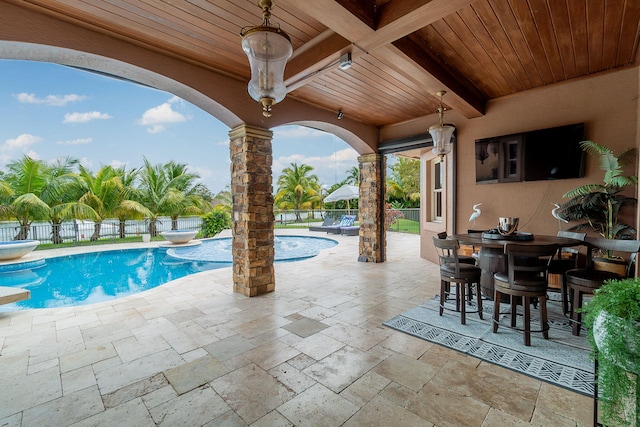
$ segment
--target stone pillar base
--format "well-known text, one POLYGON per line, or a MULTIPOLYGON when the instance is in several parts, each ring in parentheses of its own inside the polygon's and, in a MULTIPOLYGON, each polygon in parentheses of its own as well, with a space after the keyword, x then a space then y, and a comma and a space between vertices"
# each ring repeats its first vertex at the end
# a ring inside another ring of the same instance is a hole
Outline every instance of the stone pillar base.
POLYGON ((274 257, 274 224, 272 182, 272 132, 267 130, 242 126, 230 131, 231 171, 231 190, 233 198, 232 233, 233 291, 251 297, 275 291, 274 257))
POLYGON ((384 175, 386 160, 385 155, 373 154, 358 157, 360 172, 360 186, 359 209, 360 233, 358 262, 386 262, 386 240, 385 217, 385 179, 384 175))

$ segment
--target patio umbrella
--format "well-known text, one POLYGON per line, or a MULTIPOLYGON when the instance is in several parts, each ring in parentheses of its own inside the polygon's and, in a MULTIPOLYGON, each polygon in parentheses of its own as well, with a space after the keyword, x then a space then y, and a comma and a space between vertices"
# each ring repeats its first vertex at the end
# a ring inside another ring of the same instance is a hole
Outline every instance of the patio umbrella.
POLYGON ((351 185, 344 185, 339 188, 327 196, 324 200, 325 203, 338 201, 343 200, 347 200, 347 209, 350 214, 350 200, 359 198, 359 187, 351 185))

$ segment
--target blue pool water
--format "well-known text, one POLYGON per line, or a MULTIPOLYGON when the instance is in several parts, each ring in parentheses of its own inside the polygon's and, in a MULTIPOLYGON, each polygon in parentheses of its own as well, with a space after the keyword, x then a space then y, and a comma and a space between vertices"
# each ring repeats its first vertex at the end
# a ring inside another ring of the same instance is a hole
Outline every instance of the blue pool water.
MULTIPOLYGON (((72 255, 0 266, 0 286, 13 286, 31 290, 31 299, 11 304, 0 306, 1 311, 83 305, 119 298, 147 290, 187 275, 213 269, 231 266, 231 239, 206 239, 201 245, 177 248, 159 248, 116 250, 72 255)), ((275 242, 275 251, 276 261, 293 261, 318 255, 319 251, 337 244, 335 240, 311 237, 291 236, 277 236, 275 242)))

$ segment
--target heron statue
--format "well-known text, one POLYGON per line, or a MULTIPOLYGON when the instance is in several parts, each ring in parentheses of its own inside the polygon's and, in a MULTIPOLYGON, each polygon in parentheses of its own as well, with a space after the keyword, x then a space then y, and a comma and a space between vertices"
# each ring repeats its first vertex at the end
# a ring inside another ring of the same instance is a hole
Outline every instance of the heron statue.
POLYGON ((552 210, 551 212, 553 217, 557 219, 558 223, 559 229, 561 229, 561 222, 567 223, 569 222, 565 218, 561 217, 558 211, 560 210, 560 206, 556 203, 550 203, 555 206, 552 210))
POLYGON ((475 220, 481 215, 481 211, 479 208, 479 206, 483 203, 477 203, 479 204, 474 204, 472 208, 474 211, 471 215, 469 219, 469 222, 473 222, 473 227, 471 228, 475 228, 475 220))

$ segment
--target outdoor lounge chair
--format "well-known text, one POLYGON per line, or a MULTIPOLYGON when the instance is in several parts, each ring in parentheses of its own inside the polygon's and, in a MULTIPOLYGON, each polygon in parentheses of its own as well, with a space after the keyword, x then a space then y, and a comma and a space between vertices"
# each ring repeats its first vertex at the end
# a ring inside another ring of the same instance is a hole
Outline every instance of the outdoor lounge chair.
POLYGON ((312 231, 325 231, 330 234, 341 234, 341 228, 346 227, 352 227, 356 217, 355 215, 343 215, 338 223, 332 225, 311 227, 309 229, 312 231))
POLYGON ((332 227, 339 226, 340 222, 337 220, 333 218, 326 216, 323 221, 322 225, 315 225, 309 226, 309 231, 326 231, 327 227, 332 227))
POLYGON ((352 226, 340 227, 340 234, 351 236, 355 236, 360 234, 359 233, 360 226, 358 225, 354 226, 352 226))

